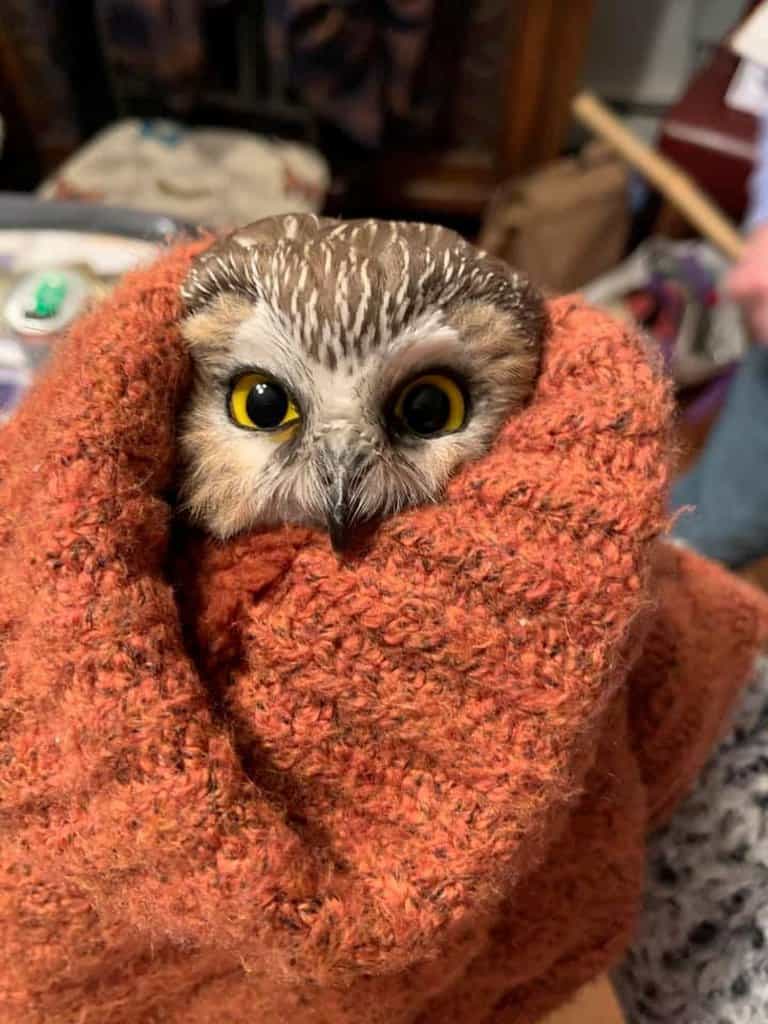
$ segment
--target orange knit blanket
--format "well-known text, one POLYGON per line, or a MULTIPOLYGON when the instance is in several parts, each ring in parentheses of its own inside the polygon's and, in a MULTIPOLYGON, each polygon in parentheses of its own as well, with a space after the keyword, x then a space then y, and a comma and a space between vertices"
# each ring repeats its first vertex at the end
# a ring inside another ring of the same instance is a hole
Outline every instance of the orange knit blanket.
POLYGON ((130 276, 110 299, 83 318, 0 441, 0 1020, 9 1024, 242 1024, 529 1024, 619 957, 630 935, 642 885, 644 834, 688 786, 712 745, 768 627, 762 599, 722 571, 655 540, 662 528, 669 396, 638 341, 609 319, 566 298, 552 305, 553 330, 534 402, 507 426, 489 455, 454 479, 442 504, 397 516, 381 526, 364 555, 339 564, 324 537, 299 528, 253 534, 222 546, 189 534, 173 515, 174 425, 190 370, 177 331, 179 285, 196 245, 173 249, 158 265, 130 276))

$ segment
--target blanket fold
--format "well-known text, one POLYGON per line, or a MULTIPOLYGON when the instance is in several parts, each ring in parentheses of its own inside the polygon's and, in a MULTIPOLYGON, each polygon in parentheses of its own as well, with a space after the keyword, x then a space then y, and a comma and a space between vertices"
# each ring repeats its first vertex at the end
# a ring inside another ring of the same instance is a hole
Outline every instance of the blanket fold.
POLYGON ((749 589, 688 553, 662 546, 669 391, 635 336, 570 298, 551 304, 552 332, 534 402, 507 424, 490 454, 454 479, 442 504, 403 513, 381 525, 362 554, 339 563, 323 535, 297 528, 257 532, 221 546, 188 530, 173 512, 175 419, 188 387, 189 365, 178 335, 179 284, 201 242, 172 249, 157 265, 129 276, 112 297, 81 320, 0 440, 0 1017, 8 1022, 284 1021, 297 1022, 531 1022, 620 955, 631 931, 641 889, 644 832, 690 784, 719 733, 768 627, 765 603, 749 589))

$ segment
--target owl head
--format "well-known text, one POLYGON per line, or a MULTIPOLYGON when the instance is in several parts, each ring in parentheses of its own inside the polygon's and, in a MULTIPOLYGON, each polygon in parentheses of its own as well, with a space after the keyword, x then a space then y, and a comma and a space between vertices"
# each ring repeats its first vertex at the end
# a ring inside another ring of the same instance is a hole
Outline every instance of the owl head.
POLYGON ((543 300, 523 276, 477 250, 449 229, 424 224, 370 220, 341 222, 309 215, 270 217, 233 233, 197 257, 184 283, 182 335, 193 359, 194 383, 180 426, 181 504, 198 524, 222 539, 257 526, 291 523, 327 527, 333 547, 342 549, 356 524, 439 498, 449 477, 462 465, 483 455, 504 421, 529 399, 536 379, 547 321, 543 300))

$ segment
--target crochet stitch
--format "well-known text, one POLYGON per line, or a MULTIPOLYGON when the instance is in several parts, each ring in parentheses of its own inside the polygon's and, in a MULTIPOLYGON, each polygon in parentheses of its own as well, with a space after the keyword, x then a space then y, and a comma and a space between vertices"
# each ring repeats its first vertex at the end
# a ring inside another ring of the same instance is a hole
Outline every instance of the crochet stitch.
POLYGON ((174 426, 190 373, 178 332, 179 284, 199 245, 177 247, 155 266, 130 275, 108 300, 82 319, 0 439, 0 1019, 15 1024, 285 1021, 289 1024, 530 1024, 616 960, 628 943, 641 891, 645 832, 689 786, 715 740, 768 627, 767 607, 751 589, 695 556, 661 544, 669 395, 640 342, 617 323, 567 298, 551 304, 552 331, 534 401, 506 425, 489 455, 456 476, 442 502, 385 521, 358 554, 340 564, 323 535, 297 528, 257 532, 221 546, 189 532, 173 514, 174 426))

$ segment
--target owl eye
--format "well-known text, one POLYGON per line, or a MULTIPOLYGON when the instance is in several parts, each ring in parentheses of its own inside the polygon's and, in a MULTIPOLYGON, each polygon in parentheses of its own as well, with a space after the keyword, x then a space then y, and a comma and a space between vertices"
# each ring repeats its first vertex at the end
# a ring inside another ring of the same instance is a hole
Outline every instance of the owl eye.
POLYGON ((466 401, 464 392, 457 382, 449 376, 437 373, 429 373, 410 381, 399 395, 394 407, 394 413, 399 425, 417 436, 427 438, 447 434, 461 429, 466 419, 466 401))
POLYGON ((298 422, 300 415, 296 406, 282 385, 266 375, 253 372, 248 372, 237 378, 232 385, 229 398, 229 409, 231 417, 238 426, 248 429, 263 431, 275 431, 287 428, 298 422))

